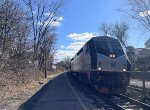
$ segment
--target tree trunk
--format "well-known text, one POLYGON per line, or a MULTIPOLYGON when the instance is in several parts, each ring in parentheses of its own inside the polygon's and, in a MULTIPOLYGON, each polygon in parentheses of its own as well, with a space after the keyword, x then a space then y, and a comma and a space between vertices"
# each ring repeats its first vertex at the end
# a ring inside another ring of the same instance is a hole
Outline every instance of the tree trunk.
POLYGON ((44 54, 45 58, 44 61, 45 59, 44 66, 44 70, 45 78, 47 78, 47 52, 45 50, 45 56, 44 54))

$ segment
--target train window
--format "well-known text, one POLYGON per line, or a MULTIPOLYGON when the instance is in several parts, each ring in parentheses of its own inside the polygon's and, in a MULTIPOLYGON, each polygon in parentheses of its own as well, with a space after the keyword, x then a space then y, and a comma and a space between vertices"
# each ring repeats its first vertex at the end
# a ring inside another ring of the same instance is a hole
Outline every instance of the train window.
POLYGON ((97 53, 101 53, 102 54, 107 55, 111 52, 110 51, 108 47, 107 41, 95 41, 95 45, 97 53))
POLYGON ((118 42, 111 42, 113 52, 117 55, 119 56, 124 54, 121 44, 118 42))

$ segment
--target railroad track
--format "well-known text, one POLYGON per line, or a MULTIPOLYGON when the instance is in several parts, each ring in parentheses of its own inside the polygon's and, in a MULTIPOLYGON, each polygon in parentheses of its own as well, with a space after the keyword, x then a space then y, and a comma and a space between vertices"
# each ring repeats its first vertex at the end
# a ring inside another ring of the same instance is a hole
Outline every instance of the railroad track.
POLYGON ((99 108, 101 110, 126 110, 128 109, 137 110, 141 109, 139 110, 148 110, 150 109, 150 105, 146 104, 131 98, 124 95, 120 95, 122 94, 118 95, 106 96, 100 94, 96 91, 80 83, 69 75, 68 76, 69 78, 71 83, 77 87, 82 91, 88 95, 94 102, 99 108))
POLYGON ((143 90, 143 88, 141 87, 131 85, 129 86, 128 87, 128 91, 131 92, 135 92, 141 94, 146 94, 144 96, 148 98, 149 100, 150 98, 150 89, 146 88, 143 90))
MULTIPOLYGON (((143 87, 133 86, 135 85, 132 85, 128 86, 128 88, 134 90, 138 92, 142 92, 143 91, 143 87)), ((146 88, 145 87, 145 91, 149 93, 150 93, 150 89, 146 88)))
POLYGON ((67 75, 69 79, 69 80, 71 83, 72 84, 85 93, 91 98, 100 110, 106 110, 107 107, 108 109, 109 110, 116 110, 111 108, 114 108, 112 107, 104 101, 99 98, 96 96, 92 94, 91 93, 87 88, 85 89, 84 85, 80 85, 76 80, 69 75, 67 75))
POLYGON ((146 88, 145 89, 145 93, 142 87, 140 87, 131 85, 129 86, 128 87, 128 92, 127 93, 132 95, 133 93, 135 95, 136 94, 139 99, 140 100, 145 103, 150 104, 150 89, 146 88), (146 95, 143 95, 144 94, 146 95))
POLYGON ((145 97, 143 100, 144 102, 150 105, 150 98, 149 97, 145 97))

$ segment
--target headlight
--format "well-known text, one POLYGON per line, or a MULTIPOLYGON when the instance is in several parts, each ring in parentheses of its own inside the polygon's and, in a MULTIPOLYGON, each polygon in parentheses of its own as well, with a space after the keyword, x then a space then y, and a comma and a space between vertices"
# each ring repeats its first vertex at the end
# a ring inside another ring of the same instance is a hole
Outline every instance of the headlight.
POLYGON ((123 71, 126 71, 126 69, 123 69, 123 71))
POLYGON ((100 71, 103 69, 100 67, 97 69, 100 71))
POLYGON ((111 54, 108 56, 111 58, 114 56, 111 54))
POLYGON ((111 55, 114 57, 112 58, 115 58, 115 54, 111 55))
POLYGON ((115 54, 110 54, 109 57, 111 58, 115 58, 115 54))

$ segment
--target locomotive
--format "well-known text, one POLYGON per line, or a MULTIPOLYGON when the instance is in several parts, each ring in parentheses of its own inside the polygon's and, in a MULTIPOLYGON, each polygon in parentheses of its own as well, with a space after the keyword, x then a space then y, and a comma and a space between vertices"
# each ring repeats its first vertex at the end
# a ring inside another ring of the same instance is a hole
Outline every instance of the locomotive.
POLYGON ((126 89, 129 84, 130 79, 130 75, 131 65, 127 56, 121 44, 118 39, 106 36, 97 36, 99 37, 94 37, 92 38, 88 41, 85 44, 76 54, 71 60, 70 63, 70 74, 78 80, 87 86, 89 86, 95 89, 100 93, 105 94, 116 94, 125 93, 126 91, 126 89))

